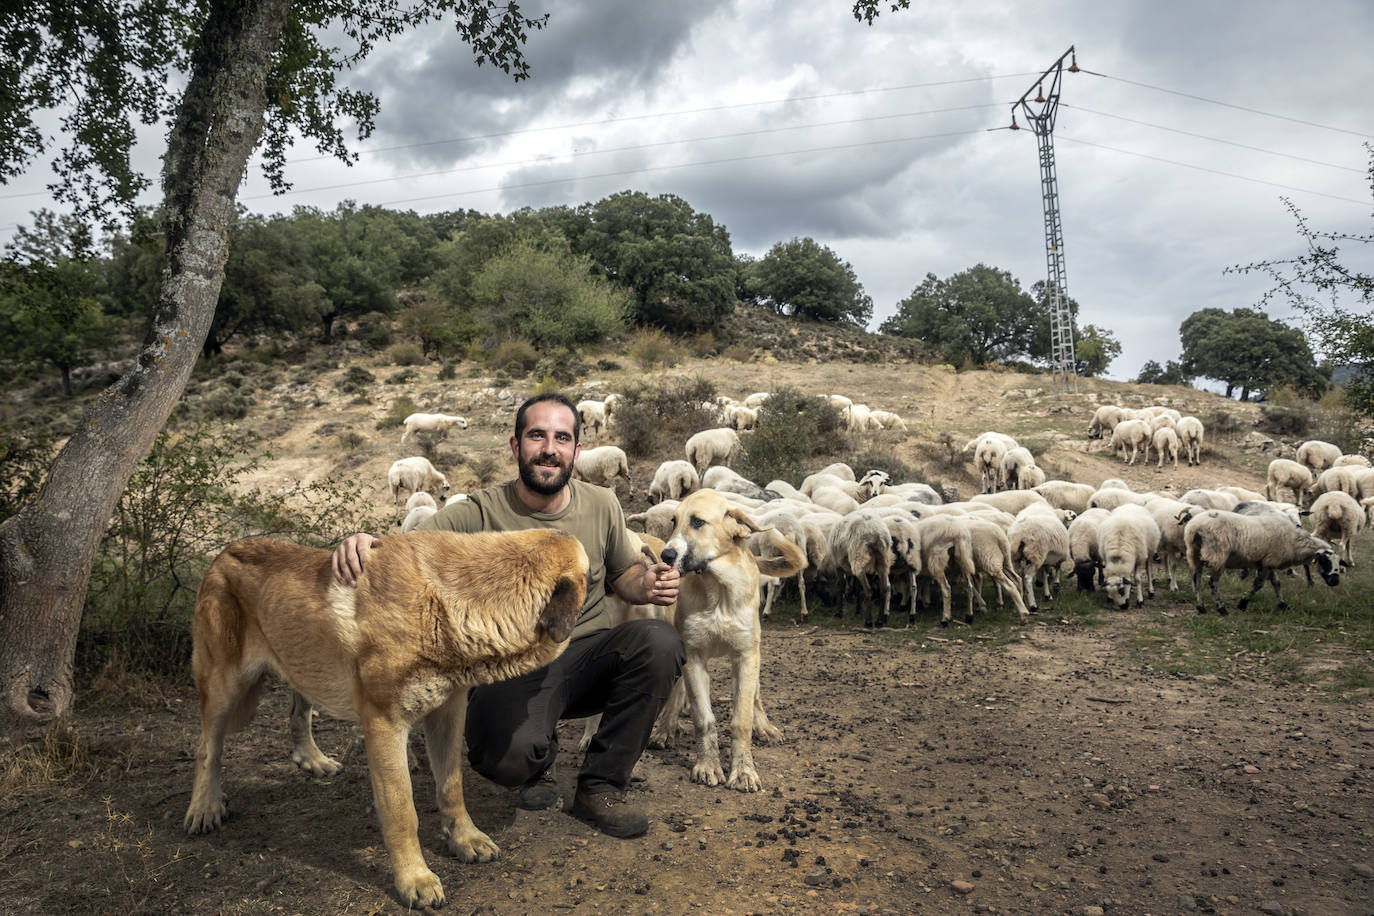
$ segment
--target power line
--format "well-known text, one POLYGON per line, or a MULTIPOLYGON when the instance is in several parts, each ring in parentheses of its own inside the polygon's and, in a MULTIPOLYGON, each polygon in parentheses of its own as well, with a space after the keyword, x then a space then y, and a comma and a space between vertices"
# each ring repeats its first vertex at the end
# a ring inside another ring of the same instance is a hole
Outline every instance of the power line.
MULTIPOLYGON (((873 94, 983 82, 1027 76, 1034 73, 1006 74, 850 90, 843 91, 669 111, 650 112, 589 121, 520 129, 361 150, 357 152, 358 156, 455 143, 465 143, 528 134, 590 127, 660 118, 709 113, 806 101, 814 101, 873 94)), ((337 157, 318 156, 286 160, 288 164, 295 164, 333 159, 337 157)))
POLYGON ((1182 162, 1148 154, 1126 150, 1068 136, 1061 133, 1059 137, 1081 145, 1093 147, 1113 152, 1227 177, 1286 190, 1323 197, 1339 201, 1365 206, 1369 206, 1369 201, 1352 199, 1319 191, 1278 183, 1202 166, 1182 162))
POLYGON ((1134 86, 1250 113, 1362 138, 1374 140, 1374 135, 1297 118, 1183 92, 1080 68, 1081 72, 1134 86))
POLYGON ((384 202, 376 206, 385 207, 500 191, 513 190, 610 177, 741 162, 815 153, 827 152, 976 134, 984 132, 982 128, 839 145, 756 154, 718 159, 621 170, 476 189, 384 202))
POLYGON ((1276 151, 1200 134, 1086 108, 1061 102, 1062 107, 1100 116, 1212 142, 1302 162, 1359 174, 1363 174, 1365 170, 1276 151))
MULTIPOLYGON (((681 138, 656 142, 561 154, 555 158, 564 160, 726 139, 889 120, 927 115, 1001 107, 1000 103, 981 104, 822 122, 816 122, 688 138, 681 138)), ((549 156, 528 159, 460 166, 439 170, 307 188, 292 188, 282 195, 264 194, 240 197, 244 200, 261 200, 292 194, 300 194, 343 189, 420 178, 433 177, 496 168, 505 168, 550 162, 549 156)))

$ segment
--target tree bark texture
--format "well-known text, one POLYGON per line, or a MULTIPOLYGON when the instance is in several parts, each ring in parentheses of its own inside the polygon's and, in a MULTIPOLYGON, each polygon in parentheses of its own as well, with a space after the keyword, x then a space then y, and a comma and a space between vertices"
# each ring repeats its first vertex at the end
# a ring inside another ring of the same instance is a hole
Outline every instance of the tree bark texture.
POLYGON ((0 525, 0 725, 9 732, 65 720, 72 706, 75 645, 92 567, 103 533, 137 463, 147 453, 185 387, 213 320, 228 251, 228 228, 240 179, 263 130, 268 75, 279 47, 290 0, 223 0, 213 4, 191 63, 190 81, 172 120, 163 175, 168 258, 157 308, 147 339, 130 369, 98 398, 53 463, 37 499, 0 525))

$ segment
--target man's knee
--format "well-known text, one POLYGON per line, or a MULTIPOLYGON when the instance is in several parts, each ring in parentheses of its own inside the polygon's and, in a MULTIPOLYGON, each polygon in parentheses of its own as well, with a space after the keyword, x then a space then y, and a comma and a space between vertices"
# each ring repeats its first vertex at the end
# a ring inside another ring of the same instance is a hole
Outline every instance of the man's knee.
POLYGON ((685 649, 676 628, 666 621, 650 619, 632 621, 622 624, 628 654, 640 660, 656 676, 667 680, 669 684, 679 675, 685 658, 685 649))
POLYGON ((470 743, 468 756, 469 762, 475 772, 497 784, 506 787, 518 787, 535 778, 548 768, 556 751, 549 742, 521 744, 512 742, 502 754, 495 753, 495 749, 470 743))

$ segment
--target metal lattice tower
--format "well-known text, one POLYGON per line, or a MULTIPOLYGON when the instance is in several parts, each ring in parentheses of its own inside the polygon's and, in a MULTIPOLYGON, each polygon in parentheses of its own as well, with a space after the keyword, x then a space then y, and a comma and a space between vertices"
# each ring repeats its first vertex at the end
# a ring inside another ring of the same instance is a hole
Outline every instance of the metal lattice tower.
POLYGON ((1050 306, 1051 368, 1055 393, 1077 393, 1077 383, 1073 320, 1068 298, 1062 222, 1060 213, 1053 141, 1053 129, 1060 96, 1060 84, 1066 58, 1070 61, 1068 72, 1078 72, 1072 45, 1037 81, 1034 87, 1037 96, 1031 100, 1029 89, 1013 106, 1012 129, 1019 129, 1015 119, 1016 111, 1020 109, 1038 140, 1047 260, 1047 294, 1050 306))

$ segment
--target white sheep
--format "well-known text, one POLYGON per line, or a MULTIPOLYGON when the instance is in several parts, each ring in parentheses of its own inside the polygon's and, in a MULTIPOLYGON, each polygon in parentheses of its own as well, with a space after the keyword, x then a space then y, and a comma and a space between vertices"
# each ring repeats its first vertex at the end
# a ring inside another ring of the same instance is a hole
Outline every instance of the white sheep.
POLYGON ((799 492, 808 498, 814 499, 814 491, 821 487, 831 487, 839 489, 851 498, 861 502, 869 497, 870 491, 867 486, 852 479, 848 480, 833 475, 825 471, 821 471, 807 476, 802 482, 799 492))
POLYGON ((766 484, 764 488, 772 491, 787 499, 805 498, 796 487, 786 481, 779 479, 773 479, 766 484))
POLYGON ((994 493, 1002 484, 1000 471, 1001 461, 1006 452, 1019 446, 1015 439, 1005 434, 990 431, 984 433, 967 443, 964 450, 972 449, 975 470, 979 473, 982 486, 981 493, 994 493))
POLYGON ((823 484, 814 488, 810 495, 811 500, 818 505, 842 515, 846 515, 859 509, 860 505, 859 501, 839 486, 830 484, 823 484))
POLYGON ((880 425, 872 416, 872 410, 865 404, 853 404, 840 410, 840 417, 848 432, 861 432, 881 429, 880 425))
POLYGON ((438 510, 438 504, 433 496, 427 492, 423 491, 413 492, 407 500, 405 506, 405 512, 408 513, 418 507, 426 507, 438 510))
POLYGON ((1011 490, 1028 488, 1020 486, 1020 474, 1022 469, 1034 466, 1035 462, 1033 455, 1027 448, 1019 445, 1013 448, 1009 448, 1003 455, 999 463, 999 479, 1004 487, 1011 490))
POLYGON ((1089 508, 1088 502, 1097 489, 1089 484, 1058 480, 1051 480, 1032 488, 1056 508, 1067 509, 1080 513, 1089 508))
POLYGON ((756 429, 759 413, 759 408, 742 405, 734 405, 723 409, 728 426, 741 431, 756 429))
POLYGON ((1193 515, 1203 511, 1197 506, 1166 497, 1151 497, 1145 507, 1152 517, 1161 534, 1159 552, 1163 559, 1170 591, 1178 591, 1174 562, 1186 560, 1186 550, 1183 537, 1184 526, 1193 515))
MULTIPOLYGON (((1158 466, 1161 470, 1166 459, 1171 459, 1175 470, 1177 469, 1180 446, 1180 441, 1175 428, 1171 425, 1164 425, 1155 430, 1152 436, 1152 445, 1158 454, 1158 466)), ((1159 420, 1166 420, 1169 418, 1163 417, 1159 420)))
POLYGON ((814 473, 827 475, 850 481, 856 481, 857 477, 852 467, 844 462, 835 462, 814 473))
POLYGON ((582 431, 589 435, 599 433, 603 430, 607 422, 607 416, 604 401, 582 400, 576 403, 576 409, 580 419, 582 431))
POLYGON ((822 572, 849 576, 841 592, 837 616, 843 616, 846 591, 851 579, 857 581, 860 590, 855 596, 856 614, 862 602, 864 609, 864 626, 874 626, 873 599, 869 576, 875 577, 880 590, 879 622, 884 623, 888 616, 891 596, 890 575, 894 562, 891 538, 887 524, 873 512, 856 512, 843 516, 828 532, 828 550, 822 572))
POLYGON ((1119 454, 1128 465, 1133 465, 1139 452, 1144 449, 1144 460, 1148 462, 1150 442, 1150 431, 1148 423, 1144 420, 1132 419, 1120 422, 1113 429, 1110 445, 1114 453, 1119 454), (1129 460, 1126 460, 1126 451, 1129 447, 1130 453, 1129 460))
POLYGON ((661 502, 651 506, 644 512, 632 514, 626 517, 626 523, 642 525, 645 533, 661 540, 665 540, 671 536, 675 527, 675 513, 681 501, 674 499, 666 499, 661 502))
POLYGON ((409 509, 403 520, 399 522, 402 534, 408 533, 416 528, 421 522, 437 513, 437 508, 432 506, 419 505, 413 508, 409 509))
POLYGON ((1029 506, 1038 504, 1048 506, 1048 502, 1041 494, 1034 490, 1009 490, 1001 492, 980 494, 970 497, 969 502, 984 504, 1015 515, 1029 506))
POLYGON ((439 488, 446 492, 450 489, 447 478, 435 468, 428 459, 421 455, 395 460, 388 471, 388 481, 394 505, 399 505, 399 494, 402 488, 412 493, 439 488))
POLYGON ((1318 537, 1329 541, 1338 548, 1344 565, 1354 567, 1351 544, 1354 537, 1363 528, 1366 521, 1366 509, 1350 495, 1339 491, 1332 491, 1319 496, 1312 504, 1310 513, 1313 525, 1313 533, 1318 537))
POLYGON ((1325 470, 1333 466, 1336 461, 1342 456, 1342 450, 1336 445, 1320 440, 1307 440, 1298 446, 1296 454, 1296 461, 1305 465, 1311 470, 1314 476, 1319 475, 1325 470))
POLYGON ((1112 487, 1110 488, 1102 488, 1095 492, 1089 501, 1089 508, 1102 508, 1111 511, 1119 506, 1127 504, 1144 505, 1149 498, 1145 495, 1129 490, 1112 487))
POLYGON ((656 503, 664 499, 678 500, 699 488, 701 484, 697 470, 688 462, 681 459, 662 462, 656 471, 648 489, 648 498, 651 503, 656 503))
POLYGON ((627 456, 623 450, 616 446, 608 445, 581 450, 574 462, 573 477, 594 484, 607 487, 613 487, 615 478, 620 477, 630 482, 630 475, 627 456))
POLYGON ((1133 491, 1133 488, 1126 482, 1118 478, 1106 478, 1097 485, 1097 489, 1120 489, 1133 491))
POLYGON ((737 432, 729 428, 722 427, 702 431, 691 436, 685 444, 686 459, 701 473, 714 464, 727 465, 741 456, 743 449, 737 432))
MULTIPOLYGON (((917 535, 916 548, 919 552, 919 564, 911 563, 918 575, 931 580, 939 588, 941 597, 941 626, 947 626, 951 619, 951 598, 948 574, 951 570, 965 581, 966 590, 973 591, 974 564, 970 529, 958 518, 946 515, 937 515, 914 522, 917 535)), ((915 602, 909 608, 909 625, 914 625, 915 602)))
POLYGON ((410 436, 422 431, 435 431, 446 430, 455 425, 462 429, 467 429, 467 422, 464 417, 441 414, 421 413, 413 413, 406 417, 403 423, 403 433, 399 444, 404 444, 410 436))
POLYGON ((1126 409, 1116 405, 1100 405, 1095 411, 1088 428, 1088 438, 1102 438, 1104 434, 1111 430, 1121 421, 1128 418, 1126 409))
POLYGON ((1320 472, 1309 491, 1309 497, 1314 499, 1326 493, 1335 491, 1344 492, 1358 499, 1370 494, 1362 494, 1358 476, 1364 469, 1346 466, 1337 468, 1330 467, 1320 472))
POLYGON ((885 491, 891 482, 891 475, 884 471, 877 469, 871 469, 865 472, 857 482, 867 495, 867 499, 872 499, 885 491))
POLYGON ((958 519, 970 532, 974 570, 974 586, 968 593, 970 604, 965 616, 966 622, 972 622, 972 604, 976 603, 980 611, 987 613, 987 606, 981 593, 984 575, 991 578, 1000 589, 997 593, 999 608, 1003 606, 1003 594, 1010 598, 1022 624, 1028 622, 1029 612, 1021 595, 1021 581, 1016 569, 1006 532, 1002 526, 977 514, 971 514, 958 519))
MULTIPOLYGON (((822 528, 813 521, 785 510, 775 510, 755 515, 756 524, 764 528, 773 528, 783 537, 801 549, 808 562, 795 575, 800 597, 800 621, 805 623, 809 615, 806 596, 806 572, 813 576, 824 561, 828 548, 827 538, 822 528)), ((763 558, 783 555, 781 550, 764 530, 750 536, 747 546, 751 553, 763 558)), ((775 598, 781 587, 782 579, 763 575, 764 603, 760 613, 763 619, 768 619, 775 598)))
POLYGON ((1186 492, 1179 497, 1180 501, 1204 508, 1228 511, 1233 511, 1240 500, 1235 496, 1212 489, 1195 488, 1186 492))
POLYGON ((779 498, 781 494, 766 490, 726 466, 716 465, 707 469, 701 477, 701 486, 719 491, 724 494, 736 494, 765 502, 779 498))
POLYGON ((870 410, 870 416, 871 420, 877 423, 879 429, 907 431, 907 426, 900 416, 894 413, 884 410, 870 410))
POLYGON ((743 401, 743 405, 750 408, 757 408, 763 405, 771 396, 771 392, 756 392, 747 396, 743 401))
POLYGON ((916 482, 908 482, 899 484, 887 484, 882 487, 882 495, 898 495, 910 502, 921 503, 927 505, 939 505, 944 502, 941 494, 928 484, 916 482))
POLYGON ((1019 512, 1007 533, 1013 560, 1023 580, 1026 604, 1031 613, 1039 610, 1035 595, 1035 580, 1043 574, 1044 595, 1047 600, 1051 598, 1051 583, 1057 586, 1060 567, 1069 557, 1068 533, 1064 523, 1055 513, 1066 510, 1054 510, 1043 502, 1038 506, 1033 505, 1019 512))
POLYGON ((603 409, 606 423, 609 427, 615 413, 619 408, 623 400, 622 395, 615 393, 611 393, 606 395, 603 401, 603 409))
POLYGON ((1103 508, 1088 508, 1073 519, 1068 528, 1070 558, 1079 592, 1093 592, 1096 584, 1105 584, 1102 559, 1098 549, 1098 528, 1111 512, 1103 508))
POLYGON ((1293 502, 1302 506, 1306 492, 1314 484, 1314 477, 1310 469, 1305 465, 1289 459, 1278 458, 1271 461, 1268 467, 1265 494, 1266 499, 1277 500, 1282 498, 1282 491, 1286 489, 1293 491, 1293 502))
POLYGON ((1032 490, 1046 482, 1046 475, 1044 470, 1037 465, 1033 464, 1027 467, 1023 467, 1020 472, 1017 479, 1018 483, 1018 488, 1032 490))
POLYGON ((853 400, 846 396, 837 394, 831 394, 825 396, 828 403, 831 407, 837 410, 842 410, 853 405, 853 400))
POLYGON ((1100 523, 1098 529, 1098 552, 1102 559, 1106 590, 1119 609, 1125 609, 1129 604, 1132 584, 1135 588, 1137 607, 1142 607, 1146 592, 1153 599, 1154 591, 1150 568, 1151 559, 1160 544, 1161 533, 1151 514, 1141 505, 1125 504, 1111 511, 1107 519, 1100 523))
POLYGON ((1204 443, 1205 429, 1204 424, 1197 418, 1193 416, 1183 416, 1176 423, 1176 428, 1189 466, 1200 465, 1200 454, 1204 443))
POLYGON ((1289 520, 1276 512, 1251 516, 1216 510, 1209 510, 1192 518, 1185 527, 1184 536, 1193 582, 1196 609, 1199 614, 1206 613, 1201 597, 1201 576, 1204 568, 1210 569, 1209 583, 1219 614, 1226 614, 1227 610, 1218 593, 1216 580, 1224 569, 1255 570, 1255 576, 1250 592, 1238 602, 1238 607, 1244 611, 1250 599, 1263 587, 1266 577, 1273 587, 1280 611, 1289 607, 1282 598, 1276 570, 1314 562, 1326 583, 1332 587, 1339 583, 1339 557, 1330 543, 1292 525, 1289 520))
POLYGON ((1371 468, 1371 463, 1369 459, 1363 455, 1357 454, 1343 454, 1333 462, 1333 467, 1346 467, 1371 468))
POLYGON ((1251 489, 1234 485, 1223 485, 1215 488, 1217 492, 1223 493, 1236 497, 1239 501, 1244 502, 1248 501, 1255 502, 1260 502, 1265 501, 1269 498, 1264 494, 1251 489))

